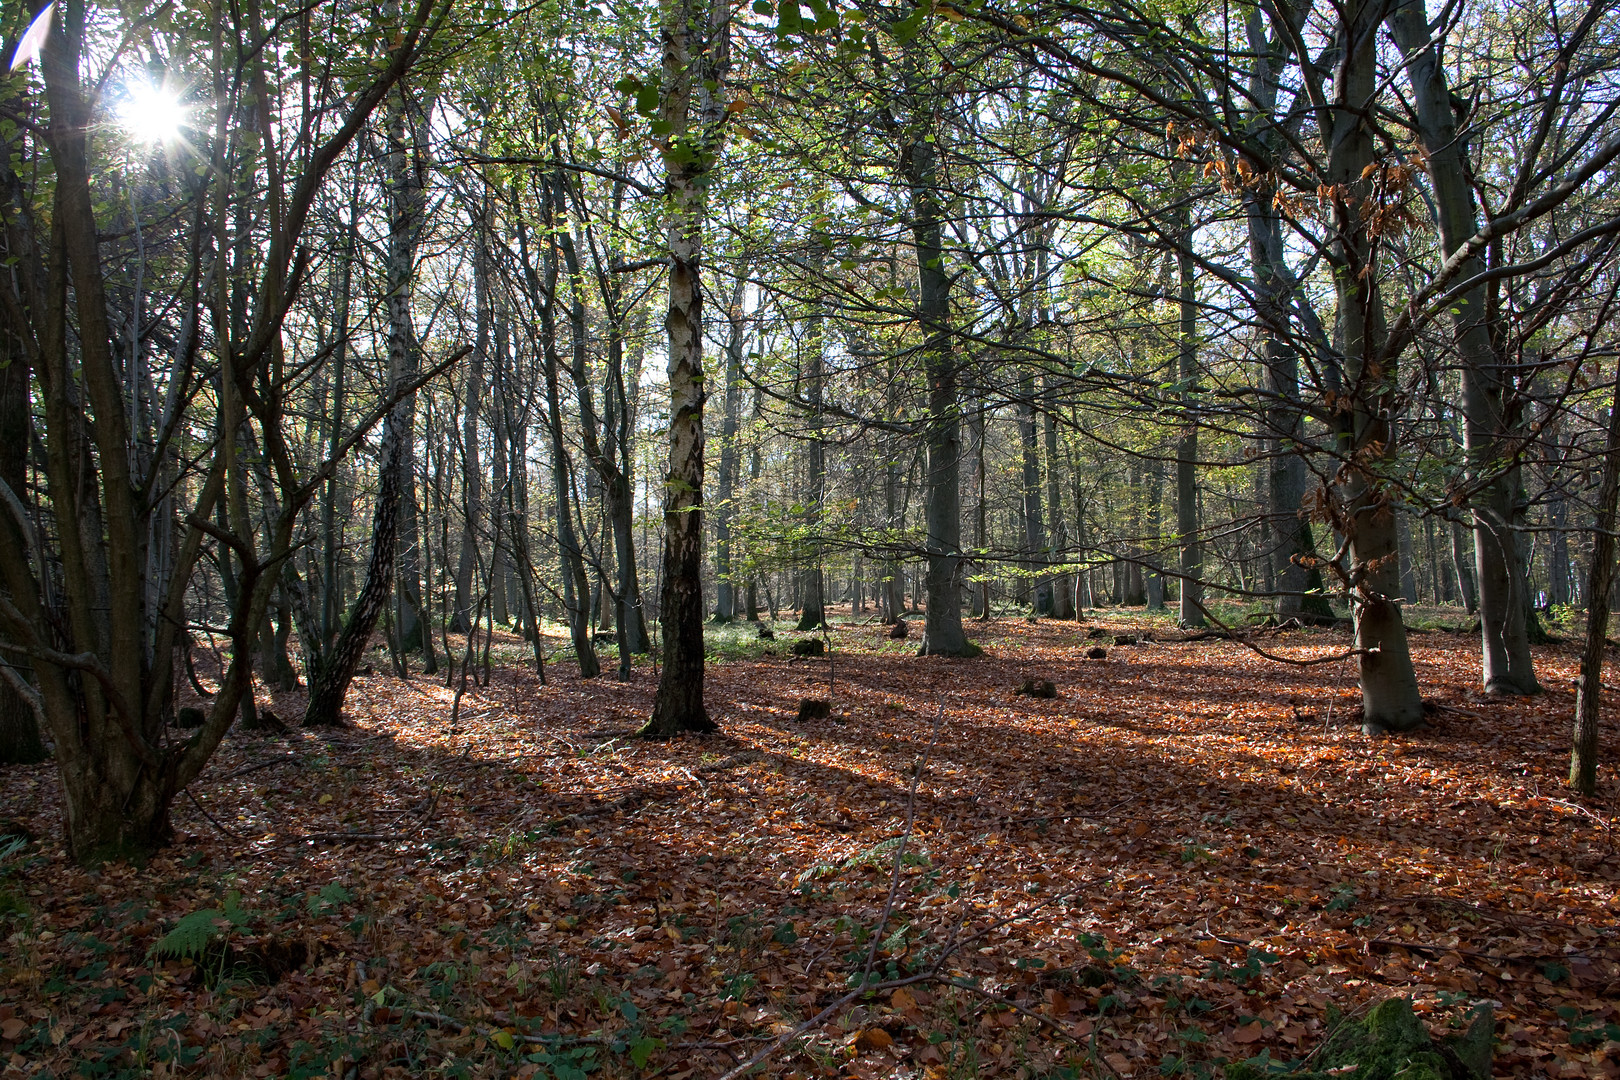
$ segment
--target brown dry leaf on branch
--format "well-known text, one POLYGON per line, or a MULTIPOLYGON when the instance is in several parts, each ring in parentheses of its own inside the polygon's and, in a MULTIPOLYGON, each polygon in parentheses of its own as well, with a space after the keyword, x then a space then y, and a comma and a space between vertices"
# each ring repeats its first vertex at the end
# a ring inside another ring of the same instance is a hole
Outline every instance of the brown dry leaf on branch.
MULTIPOLYGON (((1560 1077, 1620 1075, 1620 948, 1614 778, 1589 805, 1563 799, 1575 656, 1566 646, 1538 652, 1547 694, 1530 700, 1481 701, 1473 641, 1440 633, 1414 639, 1421 684, 1439 707, 1425 732, 1370 740, 1353 727, 1354 681, 1336 666, 1282 667, 1229 642, 1139 643, 1087 664, 1085 626, 1017 623, 985 629, 983 659, 916 658, 868 624, 837 627, 834 720, 796 722, 798 701, 826 693, 825 662, 761 656, 712 666, 709 702, 723 734, 647 745, 627 738, 650 704, 652 673, 580 682, 556 664, 551 687, 509 667, 462 699, 459 726, 448 727, 453 692, 431 678, 359 680, 347 731, 232 738, 176 811, 177 844, 148 867, 79 871, 61 852, 52 765, 0 772, 0 811, 45 839, 5 865, 6 945, 0 957, 0 1060, 9 1075, 720 1077, 763 1052, 762 1076, 1015 1077, 1217 1075, 1224 1060, 1300 1061, 1325 1038, 1331 1016, 1403 994, 1438 1028, 1481 1000, 1498 1003, 1499 1073, 1560 1077), (1032 675, 1057 683, 1054 700, 1010 693, 1032 675), (186 925, 201 933, 193 950, 173 947, 186 925), (912 807, 913 767, 933 740, 912 807), (857 993, 869 964, 878 993, 857 993)), ((1282 633, 1275 648, 1302 656, 1344 649, 1342 632, 1282 633)), ((1121 615, 1110 629, 1143 631, 1121 615)))

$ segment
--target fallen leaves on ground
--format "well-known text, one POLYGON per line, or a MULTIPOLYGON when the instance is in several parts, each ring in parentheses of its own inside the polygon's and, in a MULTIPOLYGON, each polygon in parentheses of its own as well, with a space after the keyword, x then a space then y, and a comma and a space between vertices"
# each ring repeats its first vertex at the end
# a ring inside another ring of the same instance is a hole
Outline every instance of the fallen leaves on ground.
MULTIPOLYGON (((345 730, 268 739, 235 734, 174 810, 179 842, 145 868, 76 869, 61 851, 52 765, 0 772, 0 812, 48 839, 9 863, 0 992, 0 1060, 13 1075, 718 1077, 862 985, 936 976, 856 998, 771 1056, 763 1075, 892 1077, 1212 1075, 1225 1060, 1299 1061, 1321 1043, 1334 1017, 1404 994, 1437 1029, 1456 1024, 1480 1001, 1497 1005, 1500 1073, 1557 1076, 1620 1075, 1620 949, 1613 768, 1596 801, 1565 798, 1574 647, 1538 650, 1544 696, 1495 702, 1478 696, 1476 644, 1465 635, 1421 634, 1413 647, 1434 724, 1414 735, 1368 739, 1354 726, 1355 680, 1347 665, 1282 666, 1226 641, 1135 644, 1086 660, 1088 624, 977 624, 982 659, 918 658, 871 620, 834 627, 832 661, 763 655, 710 665, 707 701, 723 733, 652 744, 629 737, 649 707, 654 671, 581 682, 558 661, 544 687, 515 658, 461 698, 439 678, 358 679, 345 730), (216 935, 197 956, 157 947, 195 912, 216 935), (830 699, 829 719, 795 722, 800 699, 830 699), (1015 695, 1027 678, 1052 679, 1057 699, 1015 695)), ((1268 647, 1299 658, 1344 650, 1343 632, 1302 629, 1270 637, 1268 647)), ((1142 618, 1108 612, 1106 627, 1143 635, 1142 618)), ((299 715, 298 695, 277 695, 277 713, 299 715)), ((1614 713, 1605 712, 1605 754, 1614 758, 1614 713)))

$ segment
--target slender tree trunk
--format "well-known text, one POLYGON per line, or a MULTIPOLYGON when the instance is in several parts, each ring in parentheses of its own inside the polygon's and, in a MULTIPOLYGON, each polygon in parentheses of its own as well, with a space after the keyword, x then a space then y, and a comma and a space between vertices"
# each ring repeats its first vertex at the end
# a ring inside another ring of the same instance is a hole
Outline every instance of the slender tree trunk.
MULTIPOLYGON (((303 722, 305 726, 336 726, 342 724, 342 708, 349 686, 391 595, 400 543, 400 526, 408 484, 411 488, 415 393, 401 396, 385 417, 379 463, 379 483, 372 520, 372 544, 365 580, 354 605, 320 671, 313 673, 303 722)), ((391 394, 414 378, 419 361, 411 327, 410 310, 417 234, 421 209, 421 188, 406 163, 404 90, 397 90, 385 125, 389 133, 390 233, 388 272, 388 356, 391 394)))
MULTIPOLYGON (((1061 468, 1056 420, 1050 401, 1043 417, 1047 472, 1047 501, 1052 520, 1052 548, 1058 561, 1067 559, 1068 538, 1062 496, 1061 468)), ((1064 570, 1053 579, 1053 617, 1071 621, 1075 616, 1074 574, 1068 570, 1064 570)))
POLYGON ((708 171, 719 156, 726 112, 723 88, 730 62, 729 7, 714 0, 665 0, 662 30, 664 52, 661 117, 669 128, 664 153, 668 199, 669 295, 667 319, 670 422, 668 469, 665 480, 663 577, 659 615, 663 639, 663 665, 651 715, 641 734, 666 738, 682 731, 715 731, 704 704, 704 666, 702 562, 703 409, 705 394, 703 363, 703 291, 701 268, 708 171))
POLYGON ((716 539, 715 548, 716 585, 717 597, 713 621, 727 624, 736 618, 736 592, 732 561, 732 523, 735 517, 736 484, 738 468, 738 445, 743 353, 746 342, 746 324, 742 308, 746 275, 739 272, 727 313, 729 332, 727 344, 724 393, 724 409, 717 483, 717 498, 714 509, 716 539))
POLYGON ((1610 611, 1610 591, 1615 579, 1616 557, 1615 532, 1620 501, 1620 365, 1616 365, 1617 395, 1611 404, 1603 469, 1594 528, 1594 544, 1587 585, 1588 621, 1581 661, 1575 715, 1569 785, 1585 797, 1595 795, 1600 718, 1599 709, 1606 634, 1610 611))
MULTIPOLYGON (((601 672, 591 635, 591 612, 589 582, 574 516, 573 471, 563 432, 564 417, 561 410, 558 368, 562 365, 556 345, 555 307, 558 302, 558 257, 555 245, 547 244, 542 256, 544 268, 543 282, 534 279, 532 267, 529 271, 539 313, 548 425, 551 444, 557 546, 561 562, 563 602, 582 678, 593 678, 601 672)), ((575 349, 585 349, 582 312, 571 332, 575 349)), ((565 224, 555 215, 556 204, 552 203, 553 212, 546 216, 551 235, 558 235, 565 224)))
POLYGON ((1177 253, 1179 326, 1178 379, 1182 385, 1183 412, 1176 452, 1176 521, 1179 549, 1179 623, 1188 627, 1200 627, 1207 624, 1202 609, 1203 546, 1199 536, 1197 489, 1198 428, 1194 414, 1197 370, 1196 301, 1193 258, 1190 248, 1193 237, 1186 209, 1181 209, 1177 253))
MULTIPOLYGON (((30 406, 30 361, 24 349, 9 349, 8 362, 0 370, 0 480, 9 490, 13 510, 26 507, 29 437, 33 427, 30 406)), ((49 756, 41 735, 35 701, 39 692, 32 687, 32 665, 21 650, 0 649, 0 664, 8 669, 0 682, 0 764, 35 764, 49 756)), ((8 333, 2 340, 9 346, 11 338, 8 333)), ((0 507, 0 512, 8 512, 8 507, 0 507)))
POLYGON ((801 615, 796 628, 801 631, 815 630, 825 625, 825 578, 822 565, 822 547, 819 535, 822 526, 826 481, 825 445, 821 437, 824 375, 823 318, 816 312, 809 319, 807 369, 805 383, 809 406, 808 425, 811 432, 806 440, 806 526, 811 535, 807 549, 809 564, 800 571, 803 588, 801 615))
POLYGON ((1022 458, 1021 488, 1024 528, 1025 573, 1032 575, 1034 580, 1032 610, 1037 615, 1052 615, 1051 579, 1043 570, 1049 554, 1043 511, 1034 377, 1026 371, 1019 383, 1018 425, 1022 458))
POLYGON ((488 359, 492 321, 489 277, 488 198, 480 198, 478 205, 478 217, 474 224, 474 291, 476 304, 474 350, 464 380, 462 430, 462 527, 455 580, 454 610, 450 628, 457 633, 470 632, 475 604, 474 581, 479 546, 482 541, 481 520, 483 493, 479 420, 483 381, 488 359))
POLYGON ((1473 560, 1466 549, 1468 536, 1461 525, 1455 521, 1448 524, 1451 560, 1458 591, 1467 613, 1471 615, 1476 613, 1478 601, 1473 574, 1473 560))

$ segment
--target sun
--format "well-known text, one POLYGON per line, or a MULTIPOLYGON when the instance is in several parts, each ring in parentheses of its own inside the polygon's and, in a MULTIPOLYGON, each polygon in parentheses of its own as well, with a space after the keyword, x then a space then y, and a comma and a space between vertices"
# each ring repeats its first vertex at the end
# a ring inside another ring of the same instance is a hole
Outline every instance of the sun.
POLYGON ((175 90, 143 81, 132 81, 126 85, 124 99, 117 108, 119 123, 131 137, 140 142, 154 144, 173 142, 179 138, 183 127, 187 126, 189 110, 182 104, 175 90))

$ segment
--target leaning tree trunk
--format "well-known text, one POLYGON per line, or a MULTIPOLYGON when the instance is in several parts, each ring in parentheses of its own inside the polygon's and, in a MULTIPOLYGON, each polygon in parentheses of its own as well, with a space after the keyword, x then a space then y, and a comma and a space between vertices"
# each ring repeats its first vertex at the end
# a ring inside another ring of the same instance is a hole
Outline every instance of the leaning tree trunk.
MULTIPOLYGON (((403 505, 411 467, 411 445, 414 426, 415 394, 402 395, 385 417, 379 465, 379 484, 373 511, 370 553, 365 580, 353 608, 318 671, 310 672, 310 688, 303 721, 305 726, 339 726, 342 722, 342 707, 351 682, 392 593, 403 505)), ((389 132, 390 222, 387 309, 387 341, 391 396, 415 377, 418 361, 410 316, 415 247, 421 209, 420 187, 412 179, 406 164, 404 93, 397 91, 386 125, 389 132)))
POLYGON ((663 149, 668 199, 669 297, 665 326, 668 338, 667 370, 671 397, 668 471, 665 479, 663 577, 659 615, 663 638, 663 666, 650 717, 640 733, 648 737, 668 737, 683 731, 715 731, 704 704, 704 600, 702 584, 702 496, 704 435, 703 308, 701 265, 708 174, 720 151, 726 114, 723 86, 730 60, 729 7, 715 0, 672 0, 666 5, 662 34, 664 48, 661 117, 669 129, 663 149))

